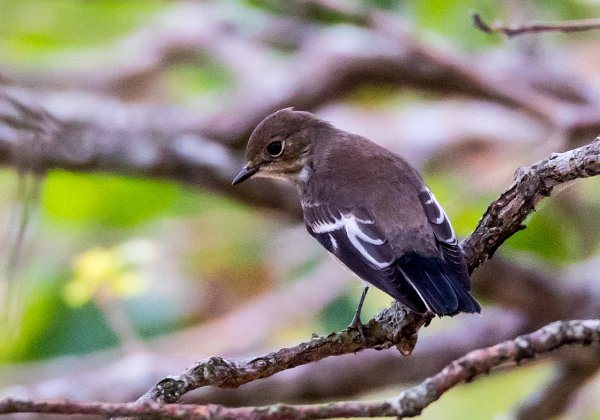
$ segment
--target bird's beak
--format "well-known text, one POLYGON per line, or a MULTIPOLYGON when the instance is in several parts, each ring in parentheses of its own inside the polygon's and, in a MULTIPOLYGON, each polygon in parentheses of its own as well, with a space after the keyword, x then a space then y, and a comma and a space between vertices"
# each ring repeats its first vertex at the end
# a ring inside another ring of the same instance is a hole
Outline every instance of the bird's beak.
POLYGON ((250 167, 248 163, 247 165, 243 167, 241 171, 236 175, 232 182, 232 185, 235 185, 244 181, 251 177, 253 175, 259 170, 259 166, 254 167, 250 167))

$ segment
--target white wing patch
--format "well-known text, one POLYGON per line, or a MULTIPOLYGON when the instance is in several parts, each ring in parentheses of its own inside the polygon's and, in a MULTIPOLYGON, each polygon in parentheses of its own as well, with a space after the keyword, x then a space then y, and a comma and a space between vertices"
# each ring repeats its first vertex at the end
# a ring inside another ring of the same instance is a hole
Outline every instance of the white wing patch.
POLYGON ((338 247, 338 244, 336 240, 333 235, 329 234, 329 237, 334 251, 337 251, 338 247))
POLYGON ((427 187, 418 195, 421 201, 424 209, 429 221, 433 226, 437 239, 448 244, 453 244, 457 243, 456 235, 444 210, 441 206, 432 192, 427 187))
POLYGON ((443 222, 447 217, 444 210, 443 209, 431 191, 427 188, 426 191, 429 197, 425 200, 423 204, 428 206, 433 205, 435 205, 439 210, 439 215, 433 220, 431 220, 432 223, 439 224, 443 223, 443 222))
MULTIPOLYGON (((341 217, 337 218, 333 217, 332 221, 321 220, 311 223, 310 227, 314 233, 321 234, 337 231, 343 231, 354 248, 367 260, 376 267, 381 268, 389 267, 393 261, 379 261, 370 254, 365 247, 362 242, 374 245, 382 245, 386 242, 384 239, 371 237, 361 230, 359 224, 374 224, 372 220, 361 219, 351 214, 341 214, 341 217)), ((332 235, 330 235, 334 249, 338 246, 332 235)))

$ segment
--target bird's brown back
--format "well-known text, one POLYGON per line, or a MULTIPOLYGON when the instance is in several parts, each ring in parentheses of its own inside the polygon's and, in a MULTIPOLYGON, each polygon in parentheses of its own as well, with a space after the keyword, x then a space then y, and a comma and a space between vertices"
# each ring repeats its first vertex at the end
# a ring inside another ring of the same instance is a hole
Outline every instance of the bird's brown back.
POLYGON ((314 159, 313 172, 308 188, 324 202, 335 202, 337 206, 350 208, 358 206, 368 209, 383 229, 398 256, 414 249, 427 250, 433 255, 437 253, 434 236, 418 196, 419 190, 425 188, 425 183, 415 169, 401 157, 363 137, 332 128, 327 135, 322 135, 314 141, 312 153, 319 154, 319 159, 314 159), (328 142, 330 146, 324 147, 328 142))

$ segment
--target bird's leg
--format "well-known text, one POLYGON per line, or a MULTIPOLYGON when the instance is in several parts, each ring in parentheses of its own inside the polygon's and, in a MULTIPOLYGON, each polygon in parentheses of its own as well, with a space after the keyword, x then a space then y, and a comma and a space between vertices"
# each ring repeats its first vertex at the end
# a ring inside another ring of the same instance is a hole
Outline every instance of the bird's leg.
POLYGON ((354 316, 348 328, 356 328, 360 334, 363 341, 365 341, 364 326, 361 321, 361 313, 362 307, 368 291, 370 287, 365 285, 363 288, 362 294, 356 311, 354 316))
POLYGON ((352 326, 356 326, 358 324, 362 325, 361 318, 361 313, 362 307, 368 291, 369 290, 369 286, 364 286, 363 288, 361 297, 356 311, 352 321, 350 325, 352 326))

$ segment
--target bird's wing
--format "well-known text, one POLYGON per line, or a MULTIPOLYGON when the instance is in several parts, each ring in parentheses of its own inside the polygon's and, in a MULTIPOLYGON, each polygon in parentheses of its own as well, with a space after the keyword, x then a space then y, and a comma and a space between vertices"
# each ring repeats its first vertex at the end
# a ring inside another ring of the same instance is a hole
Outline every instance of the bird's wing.
POLYGON ((417 312, 425 312, 426 308, 416 289, 404 280, 404 275, 398 269, 397 258, 391 245, 371 213, 366 208, 340 208, 334 205, 303 202, 304 218, 308 232, 320 242, 324 247, 361 278, 379 288, 417 312))
POLYGON ((330 205, 307 203, 304 207, 304 217, 308 231, 320 241, 323 245, 327 249, 345 262, 345 253, 349 253, 352 258, 358 257, 368 266, 375 270, 385 269, 394 263, 396 259, 392 248, 387 239, 369 211, 363 208, 336 208, 330 205))
POLYGON ((431 191, 426 187, 418 195, 437 242, 442 255, 447 264, 447 267, 455 273, 455 277, 470 290, 470 281, 466 265, 455 233, 445 212, 431 191))

